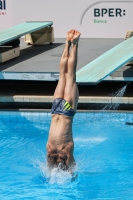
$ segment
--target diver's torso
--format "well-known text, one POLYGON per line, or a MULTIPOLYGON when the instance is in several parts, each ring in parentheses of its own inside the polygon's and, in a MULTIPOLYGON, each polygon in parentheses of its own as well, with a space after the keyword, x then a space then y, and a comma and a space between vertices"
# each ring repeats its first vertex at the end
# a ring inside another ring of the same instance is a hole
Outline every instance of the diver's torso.
POLYGON ((63 149, 68 145, 70 144, 68 143, 73 143, 72 132, 72 123, 73 119, 74 118, 63 115, 54 114, 53 116, 52 114, 52 118, 50 130, 49 134, 48 143, 54 150, 58 150, 59 151, 63 149))

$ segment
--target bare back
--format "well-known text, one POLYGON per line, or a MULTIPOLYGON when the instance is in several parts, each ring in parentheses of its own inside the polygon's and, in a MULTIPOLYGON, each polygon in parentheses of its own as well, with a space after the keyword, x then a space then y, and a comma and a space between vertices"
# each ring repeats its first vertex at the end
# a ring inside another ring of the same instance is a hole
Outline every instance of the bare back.
POLYGON ((50 126, 49 136, 47 144, 47 148, 48 154, 49 163, 50 163, 50 161, 52 166, 55 162, 55 158, 57 164, 65 160, 65 162, 70 168, 70 165, 73 165, 75 161, 74 162, 73 152, 74 146, 72 134, 72 127, 73 117, 67 117, 69 116, 54 114, 56 115, 52 115, 51 128, 50 126))
POLYGON ((61 150, 63 146, 67 144, 72 141, 72 123, 73 119, 74 118, 63 115, 54 114, 53 116, 52 114, 51 128, 50 126, 49 137, 48 142, 52 144, 53 145, 54 143, 54 148, 56 148, 56 150, 61 150))

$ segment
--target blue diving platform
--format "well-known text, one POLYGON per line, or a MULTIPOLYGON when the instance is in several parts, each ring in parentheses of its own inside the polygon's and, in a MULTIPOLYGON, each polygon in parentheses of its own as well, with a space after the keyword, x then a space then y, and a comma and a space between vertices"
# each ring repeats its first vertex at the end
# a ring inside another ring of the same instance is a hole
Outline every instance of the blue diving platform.
POLYGON ((97 84, 104 79, 113 72, 117 70, 118 68, 122 67, 130 61, 133 60, 133 37, 130 37, 130 38, 122 42, 116 46, 109 50, 105 53, 88 64, 79 70, 77 72, 76 77, 76 81, 79 83, 93 84, 97 84))
POLYGON ((27 34, 37 31, 46 27, 54 25, 53 24, 53 22, 49 21, 51 22, 46 21, 48 22, 36 22, 30 21, 32 22, 28 21, 30 22, 26 22, 12 27, 4 30, 0 31, 0 45, 4 45, 6 43, 10 42, 19 38, 27 34))

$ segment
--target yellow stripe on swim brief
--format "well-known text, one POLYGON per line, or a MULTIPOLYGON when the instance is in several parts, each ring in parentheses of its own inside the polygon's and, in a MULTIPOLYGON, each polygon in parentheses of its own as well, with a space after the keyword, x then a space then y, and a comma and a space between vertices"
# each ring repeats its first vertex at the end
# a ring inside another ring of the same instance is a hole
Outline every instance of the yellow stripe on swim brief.
POLYGON ((67 102, 65 102, 64 106, 64 110, 70 110, 71 109, 71 105, 67 102))

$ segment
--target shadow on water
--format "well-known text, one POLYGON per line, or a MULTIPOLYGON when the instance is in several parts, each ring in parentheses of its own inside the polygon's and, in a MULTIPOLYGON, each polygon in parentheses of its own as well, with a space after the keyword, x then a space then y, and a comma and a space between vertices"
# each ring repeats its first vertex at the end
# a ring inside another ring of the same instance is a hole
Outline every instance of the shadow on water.
POLYGON ((133 122, 125 122, 126 125, 133 125, 133 122))

